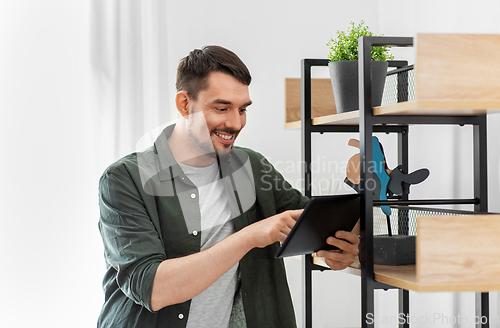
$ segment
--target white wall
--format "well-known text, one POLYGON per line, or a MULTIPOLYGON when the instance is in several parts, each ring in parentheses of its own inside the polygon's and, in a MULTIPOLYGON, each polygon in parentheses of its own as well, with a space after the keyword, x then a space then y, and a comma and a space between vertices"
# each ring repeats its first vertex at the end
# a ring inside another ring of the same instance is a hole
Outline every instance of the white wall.
MULTIPOLYGON (((97 181, 102 163, 94 157, 92 123, 88 100, 91 96, 89 85, 89 4, 85 1, 45 0, 0 1, 0 137, 3 153, 0 169, 5 172, 0 200, 1 215, 0 244, 3 262, 0 278, 4 285, 0 302, 0 327, 86 327, 94 325, 103 299, 100 284, 104 268, 101 243, 97 230, 97 181)), ((254 103, 248 110, 248 124, 238 141, 240 145, 256 149, 268 157, 296 187, 300 187, 300 131, 284 129, 284 78, 300 76, 300 59, 305 58, 326 58, 326 43, 336 30, 345 28, 349 22, 364 19, 374 32, 389 35, 413 36, 417 32, 500 33, 500 22, 496 16, 500 9, 499 1, 406 1, 386 0, 330 1, 248 1, 244 4, 226 0, 208 1, 167 1, 168 16, 167 27, 169 49, 167 73, 171 82, 168 93, 174 95, 175 71, 178 61, 191 50, 207 44, 220 44, 236 52, 247 64, 253 76, 250 92, 254 103)), ((465 128, 411 128, 411 168, 430 167, 431 175, 426 184, 412 187, 412 197, 470 197, 471 176, 459 183, 453 178, 470 172, 470 131, 465 128), (444 169, 456 161, 466 163, 451 172, 444 169), (443 148, 431 147, 437 135, 443 141, 443 148), (436 154, 447 158, 444 163, 429 160, 436 154)), ((314 276, 314 327, 360 326, 359 278, 335 272, 316 272, 314 276)), ((440 311, 444 313, 469 312, 470 294, 423 294, 411 293, 412 314, 440 311)), ((499 168, 498 129, 500 118, 499 114, 489 116, 489 165, 490 211, 500 211, 499 168)), ((352 135, 324 136, 314 138, 314 157, 330 161, 343 161, 353 155, 346 142, 352 135)), ((302 321, 300 260, 292 258, 287 261, 290 283, 300 327, 302 321)), ((395 294, 390 292, 376 292, 377 310, 382 314, 394 314, 395 294)), ((393 136, 381 135, 391 165, 395 165, 393 136)), ((397 57, 412 59, 412 52, 393 50, 397 57)), ((326 180, 340 181, 344 178, 323 172, 326 180)), ((326 70, 316 69, 315 76, 328 77, 326 70)), ((315 189, 316 194, 326 192, 327 187, 315 189)), ((164 109, 175 116, 173 107, 164 109)))
POLYGON ((0 202, 1 295, 0 300, 0 326, 9 328, 48 327, 95 327, 103 296, 100 285, 104 266, 101 243, 97 228, 98 215, 97 200, 97 175, 94 169, 94 157, 91 120, 88 104, 89 95, 89 11, 87 1, 47 0, 0 1, 0 138, 2 153, 0 164, 2 175, 0 202))

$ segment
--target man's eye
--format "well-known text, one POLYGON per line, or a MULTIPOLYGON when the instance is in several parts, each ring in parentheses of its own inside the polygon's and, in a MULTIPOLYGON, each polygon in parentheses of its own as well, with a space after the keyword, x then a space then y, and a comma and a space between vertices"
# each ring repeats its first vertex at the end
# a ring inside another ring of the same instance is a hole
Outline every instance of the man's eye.
POLYGON ((217 108, 217 111, 221 111, 222 112, 227 110, 227 108, 217 108))
POLYGON ((247 109, 245 108, 241 108, 239 109, 240 113, 243 113, 247 111, 247 109))

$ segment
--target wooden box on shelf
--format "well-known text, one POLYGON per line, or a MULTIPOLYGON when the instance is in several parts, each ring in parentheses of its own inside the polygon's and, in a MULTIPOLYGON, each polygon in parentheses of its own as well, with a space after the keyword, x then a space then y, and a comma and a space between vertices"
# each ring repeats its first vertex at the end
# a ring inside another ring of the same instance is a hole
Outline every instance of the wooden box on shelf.
POLYGON ((417 34, 415 41, 415 93, 413 101, 375 108, 373 114, 380 115, 483 115, 490 109, 500 109, 500 35, 458 34, 417 34))
MULTIPOLYGON (((316 79, 311 79, 311 108, 312 118, 336 114, 336 108, 330 79, 314 78, 316 79)), ((300 127, 301 123, 301 91, 300 87, 301 81, 299 78, 285 78, 285 129, 300 127)))
POLYGON ((436 216, 418 217, 417 222, 417 256, 416 275, 418 283, 424 286, 441 286, 441 288, 453 291, 481 291, 500 290, 500 239, 498 235, 500 231, 500 215, 451 215, 449 216, 436 216))

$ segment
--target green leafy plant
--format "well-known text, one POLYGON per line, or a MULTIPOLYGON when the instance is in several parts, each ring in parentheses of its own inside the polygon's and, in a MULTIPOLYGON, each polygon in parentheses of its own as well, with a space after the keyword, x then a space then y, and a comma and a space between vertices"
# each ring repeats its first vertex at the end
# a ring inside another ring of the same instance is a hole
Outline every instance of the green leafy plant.
MULTIPOLYGON (((331 39, 327 44, 330 50, 328 54, 328 58, 331 62, 340 61, 354 61, 358 60, 358 39, 363 36, 383 36, 383 34, 379 35, 376 35, 369 31, 369 27, 365 25, 365 21, 361 21, 357 26, 352 21, 346 32, 338 30, 336 39, 331 39)), ((385 61, 394 59, 393 55, 389 53, 389 47, 372 47, 371 56, 371 60, 376 61, 385 61)))

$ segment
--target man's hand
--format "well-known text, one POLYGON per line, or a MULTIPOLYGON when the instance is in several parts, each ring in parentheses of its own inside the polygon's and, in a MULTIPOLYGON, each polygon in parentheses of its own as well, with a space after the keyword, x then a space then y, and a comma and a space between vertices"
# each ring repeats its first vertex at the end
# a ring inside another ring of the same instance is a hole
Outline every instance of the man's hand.
POLYGON ((330 245, 336 246, 340 249, 336 250, 330 250, 332 251, 322 250, 317 252, 316 256, 324 258, 327 265, 333 270, 342 270, 346 268, 352 264, 359 253, 358 247, 359 243, 359 238, 354 234, 350 232, 342 231, 338 231, 335 235, 335 237, 328 237, 326 242, 330 245))
POLYGON ((243 229, 246 233, 251 247, 257 247, 262 248, 274 243, 277 241, 282 242, 284 241, 304 209, 300 209, 298 210, 291 210, 280 213, 263 220, 259 221, 248 226, 243 229))

